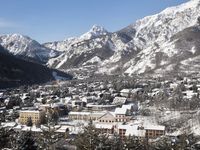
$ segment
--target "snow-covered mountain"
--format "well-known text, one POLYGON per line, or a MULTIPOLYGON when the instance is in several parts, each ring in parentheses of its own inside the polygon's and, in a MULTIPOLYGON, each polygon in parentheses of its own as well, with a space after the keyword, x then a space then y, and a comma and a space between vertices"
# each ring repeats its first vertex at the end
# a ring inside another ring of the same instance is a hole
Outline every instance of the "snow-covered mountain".
POLYGON ((78 67, 96 65, 97 67, 101 65, 102 63, 103 62, 107 60, 111 57, 117 52, 124 48, 128 40, 127 40, 123 37, 120 36, 116 33, 111 33, 107 31, 102 27, 100 26, 94 25, 89 31, 79 37, 75 38, 71 38, 63 41, 58 42, 46 43, 45 42, 44 46, 64 52, 63 54, 56 58, 50 59, 48 63, 49 66, 52 67, 59 69, 66 69, 74 67, 78 67))
POLYGON ((100 62, 110 58, 118 49, 120 47, 125 44, 117 35, 118 34, 112 34, 108 32, 102 27, 95 25, 88 31, 88 32, 76 38, 72 38, 62 41, 58 42, 46 43, 43 45, 49 48, 55 49, 64 53, 59 56, 60 57, 54 58, 49 60, 48 65, 59 69, 66 69, 72 67, 78 67, 83 66, 88 64, 92 65, 93 64, 100 65, 99 61, 100 62), (98 63, 97 63, 93 60, 98 60, 98 63))
MULTIPOLYGON (((90 68, 88 69, 95 68, 95 73, 111 74, 120 73, 125 73, 130 75, 134 74, 153 73, 164 73, 174 71, 185 71, 189 64, 198 64, 199 47, 198 43, 199 39, 199 27, 198 20, 200 12, 200 0, 191 0, 178 6, 168 8, 157 14, 140 19, 126 27, 116 32, 109 32, 101 26, 95 25, 86 33, 78 37, 69 38, 62 41, 51 42, 45 43, 42 45, 28 37, 16 34, 0 36, 0 44, 4 46, 11 53, 15 55, 20 55, 33 58, 47 63, 48 66, 53 68, 65 70, 73 68, 90 68)), ((197 65, 194 69, 198 70, 197 65)))
MULTIPOLYGON (((97 73, 126 73, 130 75, 132 74, 153 73, 160 73, 174 70, 179 63, 190 57, 192 59, 194 55, 188 55, 186 54, 196 50, 197 46, 193 45, 195 43, 188 43, 188 39, 182 38, 181 34, 194 35, 198 37, 199 32, 198 31, 197 20, 200 13, 200 0, 192 0, 188 2, 177 6, 168 8, 159 13, 136 21, 136 22, 121 30, 113 33, 107 32, 103 27, 97 26, 93 26, 91 30, 79 37, 67 39, 63 41, 43 44, 46 47, 54 49, 64 52, 59 56, 49 60, 48 65, 55 68, 61 69, 65 69, 90 65, 96 65, 97 69, 97 73), (189 44, 188 48, 186 51, 184 44, 189 44), (182 43, 181 47, 178 43, 182 43), (194 29, 195 33, 192 33, 194 29), (186 55, 189 57, 184 57, 186 55), (174 61, 179 60, 181 61, 174 61)), ((194 56, 198 55, 197 51, 194 56)), ((198 42, 198 39, 194 40, 198 42)))
MULTIPOLYGON (((152 16, 149 16, 137 21, 135 24, 128 26, 129 30, 134 30, 136 31, 131 42, 134 46, 138 47, 142 50, 128 62, 124 65, 124 69, 128 69, 124 72, 131 74, 138 73, 144 73, 148 71, 151 71, 157 68, 159 64, 156 64, 160 58, 157 54, 158 52, 165 56, 165 60, 162 60, 162 63, 160 67, 162 71, 166 69, 161 67, 164 64, 172 65, 172 62, 168 58, 175 57, 174 53, 179 53, 174 44, 178 40, 184 40, 182 39, 173 39, 172 37, 178 33, 189 27, 191 27, 197 24, 197 18, 199 17, 200 9, 200 0, 192 0, 184 4, 178 6, 172 7, 166 9, 160 13, 152 16)), ((186 43, 186 40, 181 42, 186 43)), ((166 68, 168 69, 171 67, 166 68)))
POLYGON ((52 49, 47 48, 38 43, 37 41, 33 40, 29 37, 18 34, 12 34, 10 35, 1 35, 0 38, 0 45, 1 45, 6 49, 12 54, 18 56, 26 58, 26 57, 31 58, 34 60, 41 62, 47 62, 49 58, 51 58, 55 57, 59 55, 59 52, 56 51, 52 49))
POLYGON ((109 33, 102 27, 97 25, 94 25, 89 31, 79 37, 74 37, 66 39, 62 41, 51 42, 45 43, 43 45, 49 48, 58 50, 59 51, 64 51, 68 50, 71 45, 75 45, 77 43, 83 42, 87 40, 93 39, 101 36, 105 36, 109 33))

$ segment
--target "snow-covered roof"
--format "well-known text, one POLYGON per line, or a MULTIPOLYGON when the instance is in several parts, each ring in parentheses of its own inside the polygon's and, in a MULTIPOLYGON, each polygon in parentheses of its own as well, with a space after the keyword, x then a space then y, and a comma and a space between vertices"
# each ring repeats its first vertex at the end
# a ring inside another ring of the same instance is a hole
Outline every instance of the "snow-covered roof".
POLYGON ((17 125, 16 122, 3 122, 1 125, 1 126, 6 127, 13 127, 17 125))
POLYGON ((132 126, 128 126, 128 127, 125 133, 125 136, 134 136, 141 137, 145 137, 145 135, 146 131, 144 130, 139 130, 138 127, 140 126, 134 125, 132 126))
POLYGON ((70 113, 69 111, 69 115, 92 115, 90 114, 96 115, 94 114, 98 115, 102 115, 106 113, 106 112, 103 111, 99 112, 75 112, 71 111, 70 113))
POLYGON ((127 98, 123 97, 115 97, 113 101, 113 104, 119 104, 117 103, 124 104, 126 102, 127 98))
POLYGON ((20 130, 23 131, 31 131, 31 127, 26 126, 22 126, 24 127, 20 130))
POLYGON ((69 115, 90 115, 92 113, 90 112, 69 112, 69 115))
POLYGON ((22 110, 19 112, 28 113, 30 112, 35 113, 40 113, 42 111, 38 110, 22 110))
POLYGON ((69 128, 69 126, 62 126, 57 130, 56 131, 56 132, 65 133, 67 128, 68 130, 69 128))
POLYGON ((165 130, 165 126, 157 125, 148 125, 144 127, 146 131, 147 130, 165 130))
POLYGON ((121 114, 125 115, 127 113, 127 109, 125 108, 116 108, 115 110, 115 114, 121 114))
POLYGON ((2 95, 4 94, 0 92, 0 97, 4 96, 2 95))
POLYGON ((124 93, 130 93, 131 89, 123 89, 119 92, 124 93))
POLYGON ((129 110, 135 105, 133 104, 130 104, 126 105, 122 105, 123 110, 124 109, 128 109, 129 110))
POLYGON ((115 107, 115 105, 100 105, 90 104, 85 105, 88 107, 92 107, 105 108, 115 107))
POLYGON ((111 124, 95 124, 95 127, 99 129, 112 129, 113 127, 113 125, 111 124))
POLYGON ((37 126, 32 126, 31 129, 31 131, 36 132, 42 132, 42 130, 41 129, 36 127, 37 126))
POLYGON ((125 135, 126 136, 132 136, 145 137, 146 130, 145 132, 144 128, 143 130, 139 129, 139 125, 137 124, 129 124, 125 125, 122 124, 118 125, 118 129, 125 129, 126 130, 125 135))
POLYGON ((135 93, 142 90, 142 88, 134 88, 136 89, 132 89, 131 92, 131 93, 135 93))

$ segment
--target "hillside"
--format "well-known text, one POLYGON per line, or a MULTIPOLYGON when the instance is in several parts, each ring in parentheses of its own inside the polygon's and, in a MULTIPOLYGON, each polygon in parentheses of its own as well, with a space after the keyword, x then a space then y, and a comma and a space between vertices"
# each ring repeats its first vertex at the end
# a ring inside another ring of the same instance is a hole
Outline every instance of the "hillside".
MULTIPOLYGON (((30 62, 23 60, 19 59, 12 55, 7 53, 1 45, 0 47, 0 88, 12 87, 16 86, 20 86, 26 84, 31 84, 44 83, 50 81, 55 80, 54 75, 53 77, 53 72, 55 72, 55 70, 52 70, 42 65, 36 63, 30 62)), ((72 77, 66 74, 62 74, 66 77, 70 79, 72 77)))

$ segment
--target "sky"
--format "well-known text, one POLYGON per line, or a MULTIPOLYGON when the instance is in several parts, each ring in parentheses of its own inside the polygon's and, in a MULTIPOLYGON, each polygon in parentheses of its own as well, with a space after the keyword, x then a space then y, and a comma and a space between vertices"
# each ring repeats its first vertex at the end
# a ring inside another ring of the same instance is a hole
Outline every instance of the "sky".
POLYGON ((139 19, 149 15, 155 14, 170 6, 174 6, 189 1, 187 0, 1 0, 0 19, 0 34, 8 34, 17 33, 29 36, 34 39, 42 43, 52 41, 56 41, 65 39, 70 37, 79 36, 84 33, 88 31, 94 24, 102 26, 109 31, 112 32, 119 30, 125 27, 139 19))

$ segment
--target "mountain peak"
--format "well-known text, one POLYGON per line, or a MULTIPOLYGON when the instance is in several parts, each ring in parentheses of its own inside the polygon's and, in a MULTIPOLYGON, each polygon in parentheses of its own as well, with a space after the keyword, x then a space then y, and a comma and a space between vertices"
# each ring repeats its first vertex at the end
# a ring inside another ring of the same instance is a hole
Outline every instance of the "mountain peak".
POLYGON ((80 35, 80 39, 82 39, 86 40, 101 36, 103 35, 107 35, 108 33, 108 32, 104 27, 97 25, 93 25, 91 29, 87 32, 81 36, 80 35))
POLYGON ((96 32, 103 33, 107 33, 107 31, 104 27, 94 24, 96 25, 93 25, 89 32, 93 32, 98 33, 96 32))
POLYGON ((21 40, 26 40, 24 39, 29 40, 31 40, 31 38, 27 36, 21 35, 23 34, 16 33, 12 34, 9 34, 0 36, 0 37, 4 38, 2 37, 7 38, 14 40, 14 39, 21 40))
POLYGON ((49 58, 57 56, 58 53, 55 51, 44 47, 36 41, 27 36, 21 35, 22 34, 18 34, 14 33, 16 34, 12 34, 2 35, 0 37, 0 45, 1 45, 7 50, 14 55, 23 56, 28 58, 32 58, 37 61, 44 62, 46 62, 49 58))

